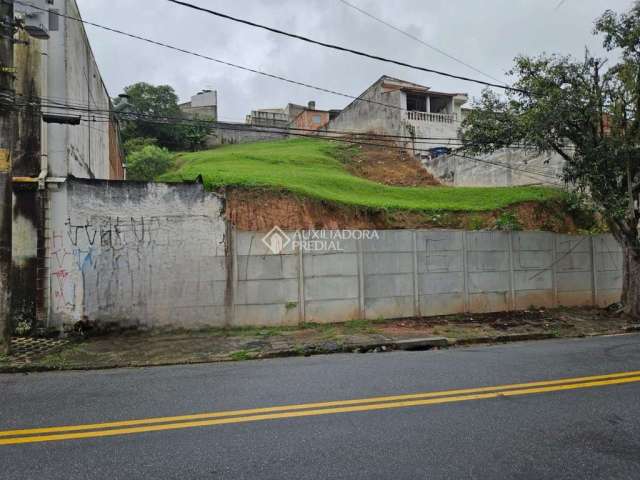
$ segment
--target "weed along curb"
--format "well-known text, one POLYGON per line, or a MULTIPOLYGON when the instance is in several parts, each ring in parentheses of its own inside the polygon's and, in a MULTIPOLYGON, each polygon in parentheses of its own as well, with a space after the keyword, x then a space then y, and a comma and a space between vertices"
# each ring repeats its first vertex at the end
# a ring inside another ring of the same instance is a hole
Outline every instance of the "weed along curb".
POLYGON ((66 370, 89 370, 196 364, 343 353, 373 353, 395 351, 410 352, 458 347, 565 338, 577 338, 607 335, 632 334, 640 332, 640 325, 608 309, 560 307, 556 309, 534 309, 518 312, 479 314, 464 314, 426 318, 403 318, 392 320, 351 320, 343 323, 323 324, 311 323, 287 327, 252 327, 192 330, 120 331, 88 334, 81 337, 50 341, 41 339, 15 338, 12 356, 0 356, 0 373, 9 373, 66 370), (26 349, 31 344, 34 348, 26 349))
MULTIPOLYGON (((0 366, 0 374, 75 370, 80 371, 125 368, 142 368, 160 366, 169 366, 242 361, 301 356, 323 355, 337 353, 372 353, 396 351, 403 351, 412 352, 453 347, 459 347, 471 345, 483 345, 564 338, 582 338, 586 335, 562 336, 552 333, 527 333, 454 339, 442 337, 432 337, 397 340, 386 342, 366 342, 345 344, 341 345, 333 342, 294 348, 266 351, 235 351, 224 354, 213 355, 207 358, 196 359, 192 358, 181 361, 153 361, 113 362, 92 364, 72 363, 60 365, 51 365, 40 363, 20 364, 0 366)), ((597 333, 589 336, 603 336, 615 334, 627 334, 632 335, 640 332, 640 328, 630 330, 626 329, 621 331, 597 333)))

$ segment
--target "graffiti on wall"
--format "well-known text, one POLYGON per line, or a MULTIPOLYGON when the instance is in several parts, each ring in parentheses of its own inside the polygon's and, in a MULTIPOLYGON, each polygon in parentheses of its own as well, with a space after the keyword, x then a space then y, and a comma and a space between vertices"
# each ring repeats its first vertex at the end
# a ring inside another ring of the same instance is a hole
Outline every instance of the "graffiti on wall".
POLYGON ((113 297, 118 289, 127 289, 127 295, 132 296, 136 294, 133 290, 145 289, 146 285, 129 279, 144 279, 148 282, 152 281, 151 271, 158 275, 171 270, 184 261, 184 256, 193 252, 196 245, 202 250, 196 254, 205 254, 207 245, 212 246, 215 256, 218 248, 224 248, 224 232, 215 230, 210 218, 203 215, 161 216, 91 216, 80 220, 67 218, 63 228, 54 231, 49 242, 51 287, 54 311, 72 315, 89 299, 100 306, 106 301, 101 291, 113 297))

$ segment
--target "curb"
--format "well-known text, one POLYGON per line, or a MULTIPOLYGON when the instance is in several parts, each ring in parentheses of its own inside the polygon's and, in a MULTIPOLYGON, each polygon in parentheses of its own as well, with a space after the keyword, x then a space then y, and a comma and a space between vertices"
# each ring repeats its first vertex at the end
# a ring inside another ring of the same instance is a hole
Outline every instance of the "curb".
MULTIPOLYGON (((451 340, 451 346, 456 345, 467 345, 493 343, 504 343, 524 341, 543 340, 558 338, 564 338, 552 333, 540 332, 538 333, 512 334, 508 334, 496 336, 473 337, 454 340, 451 340)), ((563 337, 566 338, 573 338, 571 337, 563 337)))
MULTIPOLYGON (((385 342, 368 342, 345 344, 333 343, 329 344, 309 345, 303 348, 292 348, 262 352, 253 352, 247 359, 242 361, 302 356, 323 355, 335 353, 362 353, 396 351, 420 351, 461 346, 556 339, 564 338, 568 339, 583 338, 583 335, 561 337, 554 333, 539 332, 537 333, 512 334, 454 339, 442 337, 431 337, 410 339, 392 340, 385 342)), ((160 366, 192 365, 210 363, 232 362, 237 361, 227 355, 216 358, 196 359, 183 361, 133 364, 107 364, 95 366, 87 365, 72 365, 60 367, 44 365, 38 365, 0 366, 0 374, 48 372, 53 371, 79 371, 102 370, 122 368, 146 368, 160 366)), ((640 323, 625 327, 624 330, 591 334, 588 338, 600 336, 634 334, 640 333, 640 323)))

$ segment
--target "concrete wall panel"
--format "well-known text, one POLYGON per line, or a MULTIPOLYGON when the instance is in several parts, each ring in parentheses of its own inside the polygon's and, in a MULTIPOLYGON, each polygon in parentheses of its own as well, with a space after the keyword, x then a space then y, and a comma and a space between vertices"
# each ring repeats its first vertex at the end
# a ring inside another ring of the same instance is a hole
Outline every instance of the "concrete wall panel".
POLYGON ((525 310, 531 307, 545 307, 550 308, 554 306, 553 292, 549 290, 528 290, 515 293, 515 310, 525 310))
POLYGON ((304 263, 304 270, 306 278, 337 275, 340 276, 357 276, 358 272, 358 262, 357 255, 350 253, 337 253, 330 255, 319 255, 304 253, 303 259, 304 263))
POLYGON ((233 326, 271 326, 294 325, 299 324, 298 306, 279 304, 272 304, 270 305, 236 305, 234 309, 233 326))
POLYGON ((278 280, 251 280, 238 282, 237 289, 235 293, 235 304, 285 304, 298 301, 298 283, 297 279, 280 279, 278 280))
POLYGON ((433 273, 420 275, 418 285, 419 286, 418 291, 422 294, 426 294, 431 295, 435 294, 462 293, 464 290, 464 284, 465 284, 463 272, 452 272, 450 273, 433 273))
POLYGON ((440 294, 428 295, 419 295, 419 307, 421 316, 429 316, 444 315, 462 313, 466 310, 464 295, 460 293, 446 294, 438 293, 440 294))
POLYGON ((414 300, 413 296, 397 296, 393 297, 369 298, 365 299, 365 319, 394 318, 412 317, 415 315, 414 310, 414 300))
POLYGON ((509 247, 509 232, 487 231, 482 231, 478 232, 474 231, 466 233, 467 241, 467 249, 470 251, 507 251, 509 247))
POLYGON ((413 274, 389 274, 387 275, 378 275, 374 276, 370 275, 365 276, 364 285, 365 298, 394 297, 413 296, 413 274))
POLYGON ((558 291, 558 305, 563 306, 588 306, 592 305, 593 299, 591 291, 558 291))
POLYGON ((363 252, 413 252, 413 232, 408 230, 392 231, 394 230, 382 230, 377 232, 377 238, 370 238, 362 239, 361 243, 363 252))
POLYGON ((420 230, 416 232, 418 251, 463 251, 463 236, 464 232, 459 231, 437 230, 420 230))
POLYGON ((467 268, 469 272, 482 272, 505 271, 509 271, 510 260, 507 251, 469 251, 467 254, 467 260, 468 264, 467 268))
POLYGON ((512 243, 514 251, 549 251, 553 250, 554 242, 554 234, 546 232, 512 232, 512 243))
POLYGON ((440 251, 419 252, 417 255, 418 269, 418 273, 458 272, 463 271, 463 266, 464 256, 462 251, 440 251))
POLYGON ((321 301, 307 301, 305 305, 306 319, 307 322, 320 323, 344 322, 350 320, 361 318, 358 299, 348 299, 344 300, 338 299, 339 300, 321 301))
POLYGON ((558 287, 558 291, 562 292, 573 291, 591 291, 592 285, 592 278, 590 272, 576 271, 578 272, 558 272, 556 275, 558 287))
POLYGON ((358 277, 340 277, 334 276, 332 277, 324 277, 306 278, 304 287, 305 295, 305 299, 310 301, 327 300, 357 299, 359 294, 358 281, 358 277))
POLYGON ((386 274, 409 273, 413 273, 414 264, 413 253, 389 253, 378 253, 374 254, 368 253, 364 253, 364 271, 366 275, 386 274))
POLYGON ((502 292, 509 290, 509 276, 504 274, 504 272, 487 272, 475 273, 471 272, 468 276, 468 289, 470 293, 502 292))
POLYGON ((469 294, 469 311, 476 313, 488 313, 509 310, 509 302, 508 293, 504 292, 496 293, 489 293, 485 292, 480 294, 469 294))
POLYGON ((620 291, 622 288, 623 278, 622 271, 606 271, 598 272, 596 277, 597 281, 597 289, 599 294, 601 290, 613 290, 620 291))
POLYGON ((285 279, 297 279, 299 272, 299 260, 298 255, 285 255, 253 256, 241 256, 237 258, 238 280, 244 280, 285 279))
POLYGON ((526 271, 518 271, 514 272, 515 288, 517 291, 540 290, 549 290, 553 289, 553 274, 551 270, 530 270, 526 271))

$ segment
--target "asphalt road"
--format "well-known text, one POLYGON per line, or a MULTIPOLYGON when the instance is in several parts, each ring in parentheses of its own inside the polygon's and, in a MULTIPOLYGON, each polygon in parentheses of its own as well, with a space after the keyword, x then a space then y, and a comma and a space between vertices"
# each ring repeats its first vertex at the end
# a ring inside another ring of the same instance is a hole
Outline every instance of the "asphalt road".
POLYGON ((404 352, 338 355, 188 366, 0 376, 0 443, 0 479, 69 479, 334 478, 455 478, 573 478, 640 479, 640 375, 550 383, 548 381, 640 370, 640 335, 549 341, 422 352, 404 352), (109 422, 227 411, 234 412, 197 417, 213 423, 192 427, 182 419, 161 419, 150 424, 156 431, 127 432, 128 425, 102 425, 109 422), (78 430, 63 429, 7 434, 9 430, 67 426, 93 424, 78 430), (47 441, 47 435, 74 436, 79 430, 86 437, 47 441), (305 404, 355 399, 363 401, 315 406, 305 404), (500 387, 500 394, 485 393, 477 387, 500 387), (236 410, 286 406, 285 408, 244 412, 236 410), (543 382, 540 387, 512 386, 528 382, 543 382), (17 438, 33 437, 28 443, 10 444, 17 438), (405 395, 427 392, 426 397, 405 395), (369 398, 393 395, 387 400, 369 398))

